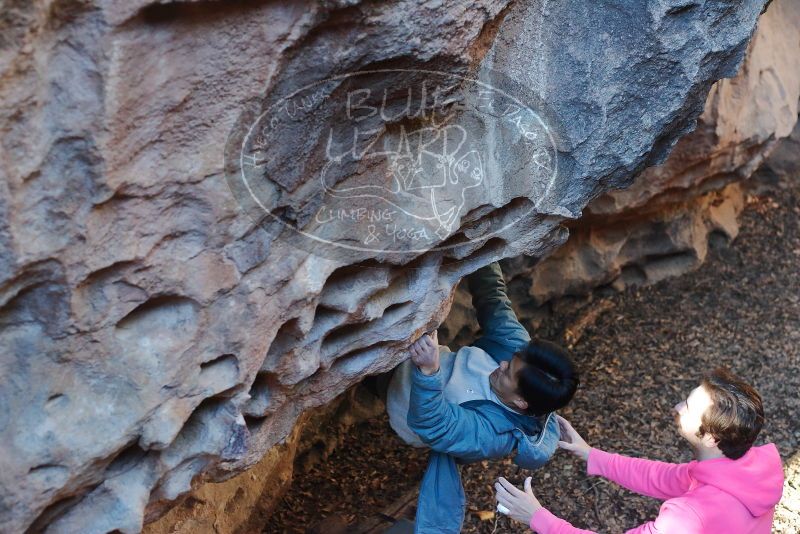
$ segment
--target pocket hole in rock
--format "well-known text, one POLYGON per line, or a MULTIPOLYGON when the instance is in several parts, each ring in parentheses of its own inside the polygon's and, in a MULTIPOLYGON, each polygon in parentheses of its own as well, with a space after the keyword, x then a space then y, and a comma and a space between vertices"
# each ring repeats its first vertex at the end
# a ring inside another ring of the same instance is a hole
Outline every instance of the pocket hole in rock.
POLYGON ((232 354, 225 354, 206 362, 200 364, 200 375, 198 379, 199 386, 210 390, 212 395, 219 395, 225 392, 234 390, 239 383, 239 363, 237 357, 232 354))
POLYGON ((273 406, 276 395, 282 389, 276 375, 268 372, 259 372, 249 391, 250 398, 243 408, 243 412, 245 416, 264 417, 269 414, 273 406))
POLYGON ((140 463, 146 454, 146 451, 139 446, 138 440, 120 451, 108 465, 105 471, 106 478, 110 478, 126 472, 140 463))
POLYGON ((256 416, 249 415, 245 415, 244 418, 246 426, 250 434, 258 433, 263 426, 266 422, 268 418, 267 416, 260 417, 256 416))
POLYGON ((303 338, 303 334, 299 326, 299 321, 296 317, 284 323, 280 327, 268 349, 267 354, 268 358, 281 355, 286 352, 303 338))

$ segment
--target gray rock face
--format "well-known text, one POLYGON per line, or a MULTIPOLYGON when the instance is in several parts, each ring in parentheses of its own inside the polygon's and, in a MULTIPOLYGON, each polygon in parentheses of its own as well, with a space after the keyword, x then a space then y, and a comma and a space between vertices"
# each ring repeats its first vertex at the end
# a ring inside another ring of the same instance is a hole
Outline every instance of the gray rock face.
POLYGON ((737 216, 744 204, 741 188, 726 185, 747 179, 763 163, 763 173, 788 174, 797 164, 796 146, 788 136, 797 121, 800 95, 800 56, 797 44, 800 40, 800 3, 784 0, 775 0, 761 18, 739 73, 733 78, 720 80, 712 87, 695 131, 683 137, 663 164, 649 168, 637 176, 631 187, 606 193, 592 201, 581 219, 571 224, 569 241, 555 253, 544 260, 521 259, 510 265, 509 275, 528 285, 524 295, 537 304, 565 295, 582 295, 599 286, 608 285, 618 289, 657 281, 697 267, 705 260, 710 236, 721 236, 729 240, 738 234, 737 216))
POLYGON ((5 179, 0 182, 0 482, 0 531, 135 532, 200 479, 220 480, 248 468, 288 434, 299 413, 327 402, 367 374, 387 370, 403 360, 408 340, 443 321, 460 277, 496 259, 524 254, 540 258, 567 239, 560 222, 579 215, 589 201, 611 188, 627 186, 641 170, 664 159, 679 136, 691 130, 714 81, 736 73, 764 0, 721 2, 487 2, 266 2, 58 0, 45 4, 18 1, 7 4, 0 30, 0 165, 5 179), (376 225, 384 239, 365 249, 372 222, 338 210, 392 209, 403 211, 405 233, 376 225), (338 216, 333 226, 320 223, 320 212, 338 216), (351 138, 356 149, 330 152, 351 138), (367 80, 342 75, 370 70, 367 80), (373 112, 386 94, 385 113, 373 112), (281 111, 276 123, 261 115, 281 111))

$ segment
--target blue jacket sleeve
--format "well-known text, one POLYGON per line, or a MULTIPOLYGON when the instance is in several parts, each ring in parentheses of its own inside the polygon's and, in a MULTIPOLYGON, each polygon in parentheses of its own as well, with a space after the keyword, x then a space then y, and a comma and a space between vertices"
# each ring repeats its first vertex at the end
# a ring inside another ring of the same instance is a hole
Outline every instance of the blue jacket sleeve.
POLYGON ((530 336, 524 327, 520 324, 512 307, 499 263, 494 262, 469 275, 467 280, 478 322, 482 330, 482 335, 473 345, 482 349, 492 356, 498 363, 503 360, 510 360, 514 353, 526 345, 530 340, 530 336))
POLYGON ((497 433, 487 419, 476 412, 448 402, 444 399, 441 371, 428 376, 415 367, 412 372, 412 381, 407 422, 410 428, 434 451, 451 455, 466 461, 498 457, 507 455, 515 449, 516 439, 511 432, 497 433))

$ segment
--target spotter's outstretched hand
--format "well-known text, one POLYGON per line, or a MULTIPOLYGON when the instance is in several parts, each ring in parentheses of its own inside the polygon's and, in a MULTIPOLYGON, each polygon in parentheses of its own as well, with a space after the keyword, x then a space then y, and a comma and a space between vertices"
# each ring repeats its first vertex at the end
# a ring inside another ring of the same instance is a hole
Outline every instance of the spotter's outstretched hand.
POLYGON ((566 450, 587 461, 591 448, 566 419, 560 416, 556 415, 562 440, 558 441, 558 447, 566 450))
POLYGON ((531 477, 527 478, 524 483, 524 491, 517 488, 502 476, 495 484, 497 502, 509 511, 504 513, 510 517, 529 526, 533 516, 542 506, 534 494, 531 487, 531 477))

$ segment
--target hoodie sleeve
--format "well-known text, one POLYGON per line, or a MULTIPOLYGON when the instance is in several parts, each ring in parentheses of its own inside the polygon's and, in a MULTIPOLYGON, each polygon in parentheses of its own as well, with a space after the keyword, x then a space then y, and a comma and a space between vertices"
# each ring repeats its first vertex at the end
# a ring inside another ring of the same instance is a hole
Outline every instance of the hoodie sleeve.
MULTIPOLYGON (((692 508, 679 499, 663 503, 657 520, 648 522, 626 532, 626 534, 703 534, 702 522, 692 508)), ((530 526, 537 534, 596 534, 595 531, 576 528, 566 521, 555 516, 545 508, 541 508, 532 516, 530 526)))
POLYGON ((691 479, 689 475, 689 464, 676 464, 628 457, 609 453, 592 448, 587 463, 587 474, 602 476, 632 491, 648 496, 664 500, 680 496, 687 492, 691 483, 691 479))
POLYGON ((572 526, 569 522, 557 517, 545 508, 540 508, 532 517, 529 527, 539 534, 598 534, 594 531, 581 529, 572 526))
POLYGON ((690 534, 702 534, 706 532, 703 528, 702 522, 694 510, 686 503, 681 499, 675 499, 665 502, 662 506, 658 516, 655 520, 639 526, 626 532, 626 534, 669 534, 673 533, 690 534))
POLYGON ((421 440, 435 451, 466 459, 499 457, 509 454, 516 447, 516 439, 511 432, 497 433, 489 421, 474 411, 446 401, 443 394, 442 374, 441 370, 431 375, 425 375, 415 365, 412 371, 412 382, 407 422, 409 428, 419 436, 421 440))

